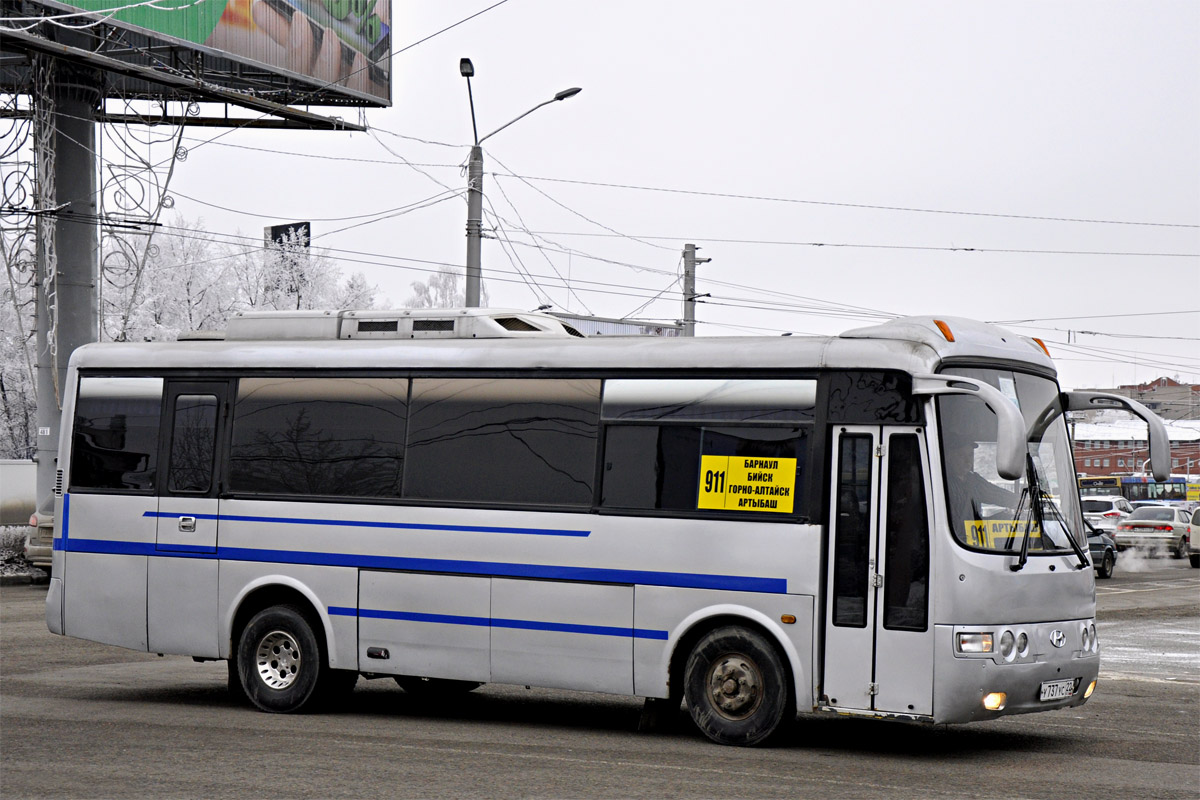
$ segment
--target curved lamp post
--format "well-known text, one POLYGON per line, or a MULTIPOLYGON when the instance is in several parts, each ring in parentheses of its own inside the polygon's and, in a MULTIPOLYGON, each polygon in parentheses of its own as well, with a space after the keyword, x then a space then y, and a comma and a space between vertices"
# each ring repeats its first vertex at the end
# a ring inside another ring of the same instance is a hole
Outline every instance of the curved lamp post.
POLYGON ((467 235, 467 249, 465 303, 467 307, 478 307, 480 303, 481 266, 482 213, 483 193, 482 189, 483 169, 482 142, 544 106, 575 96, 583 90, 577 86, 557 92, 553 98, 536 105, 504 125, 479 138, 476 124, 470 79, 474 76, 474 67, 469 58, 462 58, 460 62, 460 73, 467 81, 474 141, 468 165, 468 213, 466 229, 467 235))

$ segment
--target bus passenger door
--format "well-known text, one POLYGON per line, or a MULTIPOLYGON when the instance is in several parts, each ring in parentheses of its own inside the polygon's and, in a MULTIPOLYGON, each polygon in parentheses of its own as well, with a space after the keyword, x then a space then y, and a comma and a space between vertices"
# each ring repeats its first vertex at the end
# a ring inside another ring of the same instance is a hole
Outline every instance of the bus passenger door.
POLYGON ((824 653, 823 704, 827 708, 919 715, 932 715, 932 628, 929 622, 929 500, 925 451, 920 429, 867 426, 836 426, 833 437, 833 470, 824 653))
POLYGON ((227 397, 225 382, 169 382, 167 389, 163 430, 167 431, 159 461, 166 466, 160 477, 160 492, 155 555, 149 559, 147 582, 147 628, 149 651, 217 657, 217 543, 218 515, 217 456, 227 397))

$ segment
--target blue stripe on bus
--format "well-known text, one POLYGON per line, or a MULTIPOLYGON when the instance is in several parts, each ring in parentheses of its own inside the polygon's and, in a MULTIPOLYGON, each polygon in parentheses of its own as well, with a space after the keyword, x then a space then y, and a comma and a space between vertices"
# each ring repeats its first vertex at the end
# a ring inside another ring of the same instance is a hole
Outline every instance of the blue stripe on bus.
POLYGON ((190 516, 201 519, 279 524, 296 524, 353 527, 413 530, 445 531, 579 537, 588 537, 591 531, 585 530, 508 527, 490 526, 447 525, 327 519, 254 516, 219 514, 189 514, 170 512, 146 511, 143 516, 162 518, 178 518, 184 516, 190 516))
POLYGON ((52 550, 65 550, 69 532, 70 512, 70 494, 64 494, 63 499, 63 519, 60 527, 61 537, 54 537, 52 541, 52 550))
POLYGON ((629 638, 668 640, 668 631, 659 630, 537 621, 409 612, 404 612, 332 606, 327 609, 331 615, 351 616, 362 618, 423 622, 484 627, 493 627, 596 635, 629 638))
POLYGON ((216 552, 174 552, 167 554, 157 549, 153 542, 142 543, 122 541, 87 539, 73 539, 64 547, 72 552, 213 559, 318 566, 335 566, 365 569, 398 570, 432 573, 545 579, 566 581, 693 588, 782 594, 787 592, 787 579, 709 574, 477 561, 244 548, 218 547, 216 552))

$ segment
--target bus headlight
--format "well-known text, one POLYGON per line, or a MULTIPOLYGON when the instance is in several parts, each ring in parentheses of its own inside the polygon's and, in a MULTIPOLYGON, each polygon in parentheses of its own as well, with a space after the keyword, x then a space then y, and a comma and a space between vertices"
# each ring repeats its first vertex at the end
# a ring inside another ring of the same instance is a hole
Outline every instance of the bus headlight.
POLYGON ((1098 641, 1096 629, 1094 623, 1083 624, 1081 635, 1083 652, 1098 652, 1098 641))
POLYGON ((1010 630, 1006 630, 1001 634, 1000 641, 1000 654, 1005 661, 1010 661, 1014 658, 1016 649, 1015 645, 1016 641, 1014 634, 1010 630))
POLYGON ((1028 650, 1029 640, 1028 636, 1025 632, 1021 632, 1017 638, 1017 651, 1019 656, 1023 658, 1028 655, 1028 650))
POLYGON ((1096 687, 1099 679, 1093 679, 1086 690, 1084 694, 1084 699, 1089 699, 1096 687))
POLYGON ((979 654, 993 652, 993 634, 989 632, 985 633, 960 633, 957 634, 957 650, 961 653, 979 654))

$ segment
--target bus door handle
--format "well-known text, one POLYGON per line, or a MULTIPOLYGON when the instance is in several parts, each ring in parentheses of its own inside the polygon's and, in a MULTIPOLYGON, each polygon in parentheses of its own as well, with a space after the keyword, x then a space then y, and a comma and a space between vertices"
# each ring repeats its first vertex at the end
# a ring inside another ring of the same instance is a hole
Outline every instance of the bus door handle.
POLYGON ((181 532, 186 532, 190 533, 196 531, 196 517, 192 516, 180 516, 178 527, 181 532))

